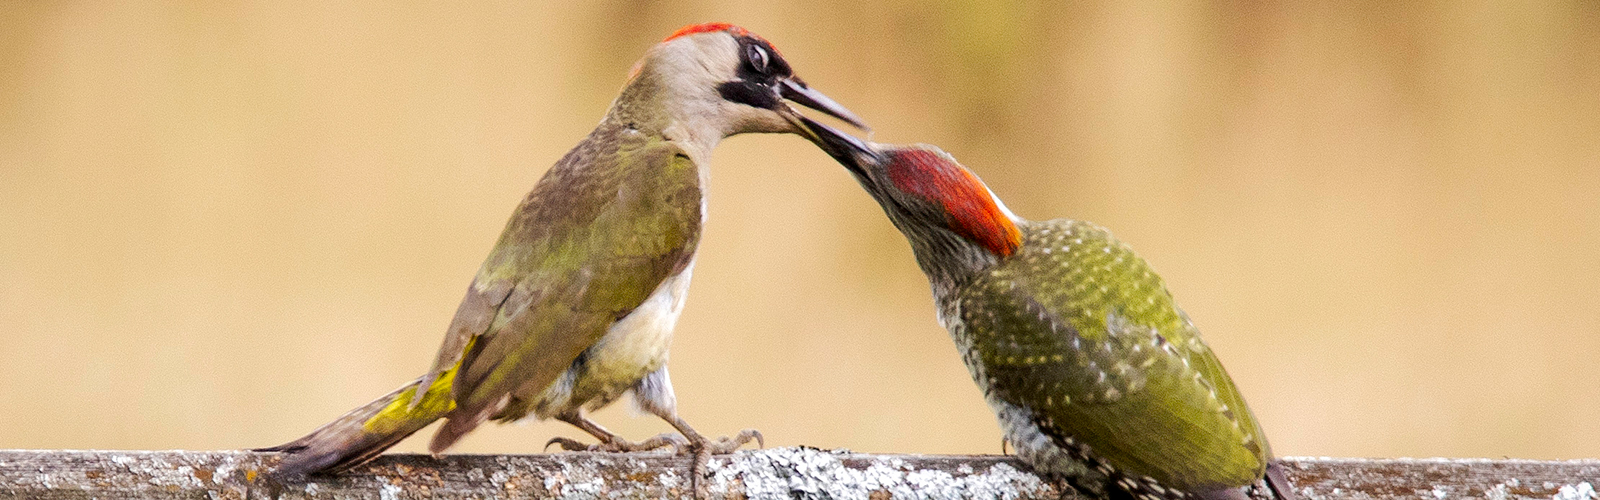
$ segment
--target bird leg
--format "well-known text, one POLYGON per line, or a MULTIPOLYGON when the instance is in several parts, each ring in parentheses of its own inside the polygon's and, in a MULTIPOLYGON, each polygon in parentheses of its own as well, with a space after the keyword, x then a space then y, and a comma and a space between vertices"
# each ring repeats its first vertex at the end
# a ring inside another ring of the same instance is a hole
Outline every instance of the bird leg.
POLYGON ((546 449, 551 445, 559 445, 563 450, 570 451, 633 452, 647 451, 670 446, 674 448, 678 454, 682 454, 690 445, 680 435, 664 433, 636 443, 620 437, 584 416, 577 409, 556 415, 557 419, 575 426, 596 438, 599 442, 589 446, 570 438, 556 437, 546 443, 546 449))
POLYGON ((732 453, 752 441, 757 442, 758 449, 764 447, 764 439, 761 433, 754 429, 745 429, 735 436, 731 437, 723 436, 714 441, 704 437, 687 424, 684 420, 676 415, 661 416, 688 439, 690 446, 697 452, 702 450, 710 454, 727 454, 732 453))
POLYGON ((676 413, 676 399, 672 389, 667 368, 663 366, 638 381, 633 388, 636 402, 639 408, 664 420, 677 429, 688 442, 686 446, 677 448, 680 455, 690 454, 694 456, 690 483, 694 498, 708 498, 703 479, 709 476, 708 463, 711 455, 731 453, 753 440, 757 442, 759 447, 764 447, 764 437, 755 429, 745 429, 733 438, 723 437, 715 441, 709 440, 695 430, 676 413))
MULTIPOLYGON (((668 422, 686 438, 691 449, 687 450, 693 453, 704 451, 709 454, 730 454, 754 439, 760 448, 765 446, 762 435, 754 429, 745 429, 733 438, 723 437, 713 442, 697 432, 677 414, 675 396, 672 389, 667 368, 663 366, 644 377, 634 385, 633 390, 636 404, 639 408, 668 422)), ((685 449, 679 448, 680 454, 687 454, 685 449)))

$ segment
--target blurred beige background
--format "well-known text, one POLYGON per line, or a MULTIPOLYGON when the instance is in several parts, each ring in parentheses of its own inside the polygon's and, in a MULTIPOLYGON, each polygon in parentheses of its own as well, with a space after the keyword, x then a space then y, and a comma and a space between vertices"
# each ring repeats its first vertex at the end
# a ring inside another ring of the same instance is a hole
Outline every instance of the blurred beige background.
MULTIPOLYGON (((0 448, 239 448, 284 442, 420 373, 428 364, 461 293, 522 193, 599 119, 635 57, 681 24, 731 20, 771 39, 810 83, 867 117, 881 141, 938 143, 974 169, 1021 215, 1090 219, 1111 227, 1155 265, 1239 381, 1281 455, 1598 457, 1600 446, 1600 8, 1599 3, 1355 2, 1297 4, 1134 2, 1000 4, 984 1, 872 3, 813 0, 762 4, 609 2, 455 6, 304 2, 182 3, 0 2, 0 448)), ((795 136, 743 136, 728 140, 715 156, 709 227, 671 363, 685 418, 712 435, 755 426, 769 443, 904 452, 999 452, 999 431, 934 318, 926 285, 901 238, 842 169, 795 136)), ((579 436, 562 423, 483 428, 459 452, 535 452, 551 435, 579 436)), ((638 439, 668 428, 616 404, 597 419, 638 439)))

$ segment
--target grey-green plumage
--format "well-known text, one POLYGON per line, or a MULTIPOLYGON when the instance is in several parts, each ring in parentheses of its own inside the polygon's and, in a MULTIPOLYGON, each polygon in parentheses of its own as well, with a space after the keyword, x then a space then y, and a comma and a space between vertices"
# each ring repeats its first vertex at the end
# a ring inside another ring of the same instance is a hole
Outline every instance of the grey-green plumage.
POLYGON ((706 439, 679 417, 666 365, 673 329, 685 302, 704 217, 704 191, 711 152, 723 137, 751 132, 808 134, 790 101, 860 125, 858 118, 800 81, 769 43, 741 28, 721 23, 687 26, 651 49, 636 67, 599 125, 550 169, 520 203, 462 299, 431 369, 425 375, 374 401, 349 412, 300 439, 268 450, 288 452, 276 471, 281 477, 340 470, 363 462, 434 421, 446 418, 429 447, 439 454, 487 419, 556 418, 580 428, 601 442, 589 446, 563 437, 550 441, 568 450, 635 451, 670 445, 697 456, 697 472, 712 453, 725 453, 761 436, 750 429, 732 438, 706 439), (622 439, 583 415, 630 392, 640 408, 669 422, 681 435, 661 435, 637 443, 622 439))
MULTIPOLYGON (((291 473, 338 469, 358 464, 438 418, 448 418, 429 447, 442 451, 486 419, 509 421, 529 416, 576 418, 578 409, 602 407, 638 386, 647 375, 656 374, 665 385, 665 362, 671 327, 688 284, 688 273, 701 231, 703 203, 699 167, 673 142, 607 120, 551 168, 518 207, 464 297, 430 374, 298 441, 277 448, 295 452, 279 469, 291 473), (613 328, 659 293, 665 309, 645 312, 649 316, 670 316, 665 324, 631 328, 613 328)), ((665 392, 636 390, 643 407, 672 411, 670 387, 665 392)))
POLYGON ((650 355, 651 363, 628 366, 630 373, 601 373, 573 361, 596 345, 614 323, 627 316, 670 278, 689 267, 700 235, 702 203, 698 168, 681 150, 666 141, 651 140, 647 135, 602 127, 556 165, 522 203, 472 285, 465 303, 482 307, 459 310, 452 331, 470 335, 452 336, 440 353, 439 371, 458 361, 462 367, 453 387, 457 410, 435 440, 441 450, 474 425, 474 416, 514 421, 539 408, 541 418, 593 401, 596 406, 611 402, 666 361, 663 355, 650 355), (575 372, 571 395, 544 391, 569 368, 575 372), (473 348, 460 355, 460 346, 475 338, 473 348), (486 323, 486 329, 475 333, 473 327, 486 323), (492 414, 482 414, 490 406, 499 406, 492 414))

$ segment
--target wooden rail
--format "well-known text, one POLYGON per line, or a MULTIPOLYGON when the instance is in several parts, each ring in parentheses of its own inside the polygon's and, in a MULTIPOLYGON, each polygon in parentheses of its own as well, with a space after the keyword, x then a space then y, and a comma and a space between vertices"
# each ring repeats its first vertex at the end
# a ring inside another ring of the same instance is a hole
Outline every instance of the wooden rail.
MULTIPOLYGON (((451 455, 436 459, 425 455, 391 454, 342 475, 283 483, 266 474, 278 460, 276 454, 233 451, 44 451, 0 450, 0 497, 52 499, 117 498, 315 499, 380 498, 646 498, 683 497, 689 495, 689 459, 659 454, 570 453, 527 455, 451 455)), ((1039 478, 1011 456, 876 455, 802 448, 777 448, 713 457, 706 484, 712 498, 831 498, 838 499, 971 498, 1050 499, 1065 498, 1054 483, 1039 478)), ((1302 496, 1312 499, 1369 498, 1490 498, 1593 499, 1600 480, 1600 461, 1543 461, 1462 459, 1360 459, 1286 458, 1288 476, 1302 496)))

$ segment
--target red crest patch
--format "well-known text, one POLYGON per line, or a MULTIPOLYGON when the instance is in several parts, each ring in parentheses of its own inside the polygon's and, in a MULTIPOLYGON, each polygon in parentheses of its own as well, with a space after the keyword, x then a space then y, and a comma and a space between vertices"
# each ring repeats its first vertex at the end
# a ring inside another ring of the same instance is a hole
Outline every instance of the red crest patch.
POLYGON ((891 181, 900 190, 920 197, 941 207, 948 217, 947 225, 950 230, 1002 257, 1012 255, 1021 244, 1021 233, 1014 223, 1000 210, 992 195, 979 179, 968 170, 944 156, 932 151, 917 149, 905 149, 891 152, 887 172, 891 181))
POLYGON ((700 33, 727 31, 737 36, 748 36, 750 33, 743 28, 728 23, 714 22, 686 26, 679 29, 662 41, 666 42, 684 36, 700 33))

